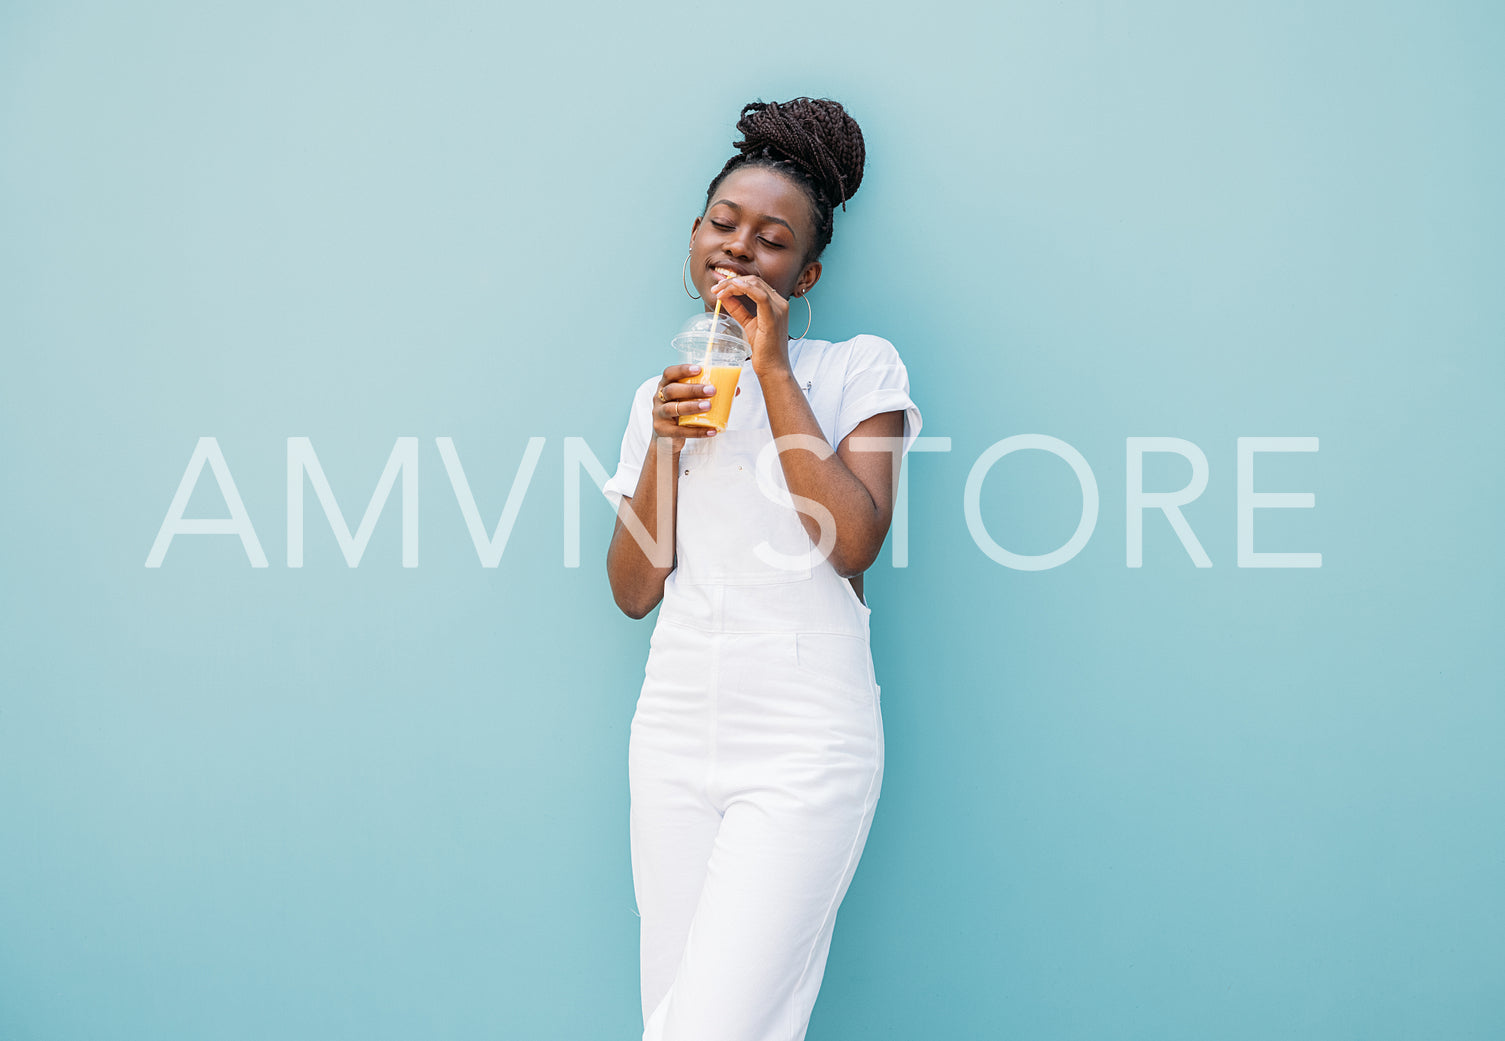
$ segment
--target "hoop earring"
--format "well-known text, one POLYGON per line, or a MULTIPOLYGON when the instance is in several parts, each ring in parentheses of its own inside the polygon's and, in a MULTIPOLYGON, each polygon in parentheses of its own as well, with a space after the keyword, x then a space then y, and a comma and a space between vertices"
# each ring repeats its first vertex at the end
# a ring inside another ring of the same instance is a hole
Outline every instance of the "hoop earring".
POLYGON ((687 295, 693 300, 699 300, 703 298, 698 295, 691 295, 687 282, 687 267, 690 256, 690 251, 688 250, 682 269, 682 284, 687 295))
POLYGON ((808 334, 813 316, 813 311, 807 294, 801 294, 800 298, 804 300, 807 306, 807 323, 805 329, 797 339, 802 339, 808 334))

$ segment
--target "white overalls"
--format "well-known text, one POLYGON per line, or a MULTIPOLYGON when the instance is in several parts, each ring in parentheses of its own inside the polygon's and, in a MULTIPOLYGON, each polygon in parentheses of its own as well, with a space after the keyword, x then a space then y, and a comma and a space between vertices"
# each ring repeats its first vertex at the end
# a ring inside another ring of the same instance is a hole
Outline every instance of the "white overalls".
MULTIPOLYGON (((794 510, 775 455, 766 453, 763 491, 756 472, 760 452, 772 439, 759 382, 745 364, 727 430, 710 439, 688 439, 679 461, 675 569, 667 580, 629 739, 630 825, 633 878, 641 921, 641 971, 644 1041, 800 1041, 805 1032, 822 978, 838 907, 856 870, 879 797, 883 768, 882 723, 869 646, 868 609, 828 562, 811 562, 811 542, 794 510), (770 482, 784 495, 782 504, 764 493, 770 482)), ((902 362, 887 340, 862 336, 839 344, 801 339, 789 347, 794 371, 830 444, 836 446, 861 420, 886 411, 905 412, 905 449, 921 427, 902 362)), ((614 502, 633 492, 652 436, 651 409, 657 376, 638 388, 616 473, 603 489, 614 502)))

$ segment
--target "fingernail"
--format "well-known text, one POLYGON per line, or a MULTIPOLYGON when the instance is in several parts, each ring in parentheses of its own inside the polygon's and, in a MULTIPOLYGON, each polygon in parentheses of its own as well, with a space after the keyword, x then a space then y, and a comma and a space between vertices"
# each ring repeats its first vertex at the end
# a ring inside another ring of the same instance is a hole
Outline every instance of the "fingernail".
POLYGON ((700 372, 700 366, 696 365, 691 365, 689 370, 691 374, 696 374, 700 372))
POLYGON ((702 384, 702 391, 708 395, 714 395, 716 388, 714 384, 702 384))
POLYGON ((698 403, 700 410, 708 410, 711 406, 711 402, 707 401, 702 401, 698 403))

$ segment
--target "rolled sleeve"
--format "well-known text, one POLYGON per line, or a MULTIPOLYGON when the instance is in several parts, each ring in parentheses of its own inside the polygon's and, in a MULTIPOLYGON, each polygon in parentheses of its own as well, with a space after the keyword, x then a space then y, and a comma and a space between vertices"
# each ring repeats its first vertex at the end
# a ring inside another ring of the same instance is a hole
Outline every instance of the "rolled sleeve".
POLYGON ((652 435, 651 397, 660 377, 654 376, 645 381, 635 393, 622 441, 618 465, 615 472, 602 487, 602 492, 616 511, 624 498, 630 498, 636 488, 652 435))
POLYGON ((922 416, 910 396, 907 370, 893 345, 882 337, 863 335, 853 339, 838 418, 836 444, 838 445, 865 419, 890 411, 899 411, 904 413, 903 453, 907 452, 921 430, 922 416))

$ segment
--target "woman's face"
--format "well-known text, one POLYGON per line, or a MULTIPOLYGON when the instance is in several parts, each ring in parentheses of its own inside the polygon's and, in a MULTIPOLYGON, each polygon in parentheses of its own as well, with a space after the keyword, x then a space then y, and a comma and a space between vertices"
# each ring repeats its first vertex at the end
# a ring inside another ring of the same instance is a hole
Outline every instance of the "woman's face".
MULTIPOLYGON (((693 221, 688 270, 709 311, 713 305, 709 289, 727 276, 717 271, 756 275, 786 299, 808 291, 817 282, 822 268, 819 261, 803 262, 812 246, 815 233, 809 199, 797 184, 776 171, 760 167, 743 167, 723 178, 703 216, 693 221)), ((756 310, 751 299, 741 298, 750 309, 756 310)))

